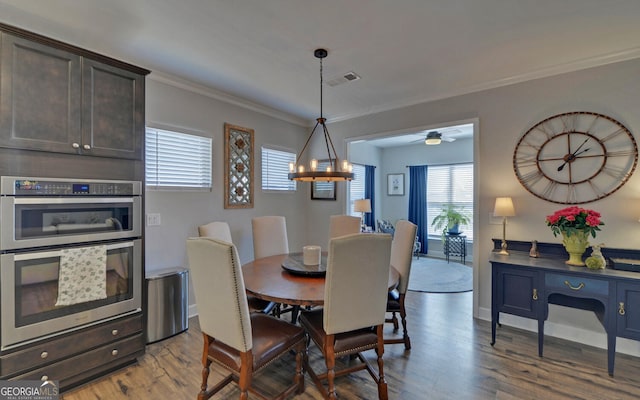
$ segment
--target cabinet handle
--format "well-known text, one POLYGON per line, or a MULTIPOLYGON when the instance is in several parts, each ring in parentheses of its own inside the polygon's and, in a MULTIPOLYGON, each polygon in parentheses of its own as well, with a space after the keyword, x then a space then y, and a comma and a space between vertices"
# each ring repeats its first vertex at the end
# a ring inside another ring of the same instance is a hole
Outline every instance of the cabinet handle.
POLYGON ((119 350, 115 349, 113 350, 112 350, 111 354, 113 355, 111 356, 116 356, 118 355, 118 351, 119 350))
POLYGON ((74 143, 76 142, 72 143, 72 147, 75 149, 81 148, 80 147, 79 143, 74 143))
POLYGON ((624 316, 626 312, 625 311, 625 307, 624 302, 619 302, 619 306, 618 311, 619 315, 624 316))
POLYGON ((566 286, 573 290, 580 290, 585 287, 585 284, 581 282, 577 287, 572 286, 570 282, 567 280, 565 280, 564 283, 566 286))
POLYGON ((48 357, 48 353, 47 351, 43 351, 40 356, 41 356, 42 359, 46 359, 48 357))
POLYGON ((117 336, 119 332, 117 329, 113 329, 111 333, 112 333, 113 336, 117 336))
POLYGON ((533 300, 538 300, 538 292, 536 288, 534 288, 533 291, 532 296, 533 300))
POLYGON ((83 149, 88 150, 92 149, 91 148, 91 146, 87 144, 85 144, 84 146, 83 144, 83 149))

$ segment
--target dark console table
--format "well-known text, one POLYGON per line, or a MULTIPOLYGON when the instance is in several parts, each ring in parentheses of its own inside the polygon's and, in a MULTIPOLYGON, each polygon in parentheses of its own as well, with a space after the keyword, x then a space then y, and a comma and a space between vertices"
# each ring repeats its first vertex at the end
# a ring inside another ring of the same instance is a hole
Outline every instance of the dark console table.
MULTIPOLYGON (((613 376, 616 341, 617 336, 640 341, 640 273, 617 270, 609 268, 595 271, 582 267, 576 267, 565 264, 566 256, 552 254, 538 258, 530 258, 527 252, 511 251, 509 256, 491 253, 490 260, 492 267, 492 334, 491 345, 495 344, 496 336, 496 327, 499 323, 499 313, 505 313, 538 320, 538 352, 541 357, 543 353, 544 331, 544 322, 548 316, 548 305, 553 304, 593 311, 606 330, 608 351, 608 373, 613 376)), ((636 258, 640 258, 640 253, 636 253, 636 258)), ((628 249, 622 252, 629 253, 628 249)))
POLYGON ((445 234, 444 251, 446 258, 447 262, 449 262, 450 257, 460 257, 461 262, 464 264, 466 260, 466 235, 452 235, 447 233, 445 234))

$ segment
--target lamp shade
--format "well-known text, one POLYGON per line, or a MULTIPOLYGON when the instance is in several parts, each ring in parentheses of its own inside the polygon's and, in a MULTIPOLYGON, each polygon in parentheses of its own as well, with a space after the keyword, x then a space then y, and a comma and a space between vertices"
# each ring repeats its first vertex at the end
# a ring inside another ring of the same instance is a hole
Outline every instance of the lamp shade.
POLYGON ((493 215, 500 217, 510 217, 515 216, 515 212, 513 204, 511 197, 499 197, 496 198, 494 210, 493 215))
POLYGON ((371 204, 370 199, 361 199, 359 200, 355 200, 354 203, 354 211, 357 212, 361 212, 365 213, 367 212, 371 212, 371 204))

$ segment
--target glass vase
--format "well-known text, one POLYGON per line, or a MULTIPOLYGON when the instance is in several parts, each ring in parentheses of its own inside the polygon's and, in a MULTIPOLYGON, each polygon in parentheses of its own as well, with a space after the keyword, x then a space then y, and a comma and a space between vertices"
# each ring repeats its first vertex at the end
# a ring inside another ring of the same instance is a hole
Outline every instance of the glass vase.
POLYGON ((569 259, 565 263, 570 265, 579 266, 584 266, 585 264, 581 258, 589 245, 588 238, 588 232, 580 230, 574 230, 570 236, 567 232, 562 231, 563 239, 563 244, 566 250, 569 255, 569 259))

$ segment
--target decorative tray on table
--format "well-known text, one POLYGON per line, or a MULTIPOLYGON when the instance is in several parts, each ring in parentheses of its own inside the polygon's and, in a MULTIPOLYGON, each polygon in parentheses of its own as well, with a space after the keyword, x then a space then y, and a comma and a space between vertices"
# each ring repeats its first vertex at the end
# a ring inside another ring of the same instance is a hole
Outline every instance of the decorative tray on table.
POLYGON ((305 265, 303 262, 303 253, 295 254, 291 254, 284 259, 282 263, 282 268, 286 271, 292 274, 310 276, 324 276, 326 273, 326 256, 322 255, 321 259, 321 263, 318 265, 305 265))

